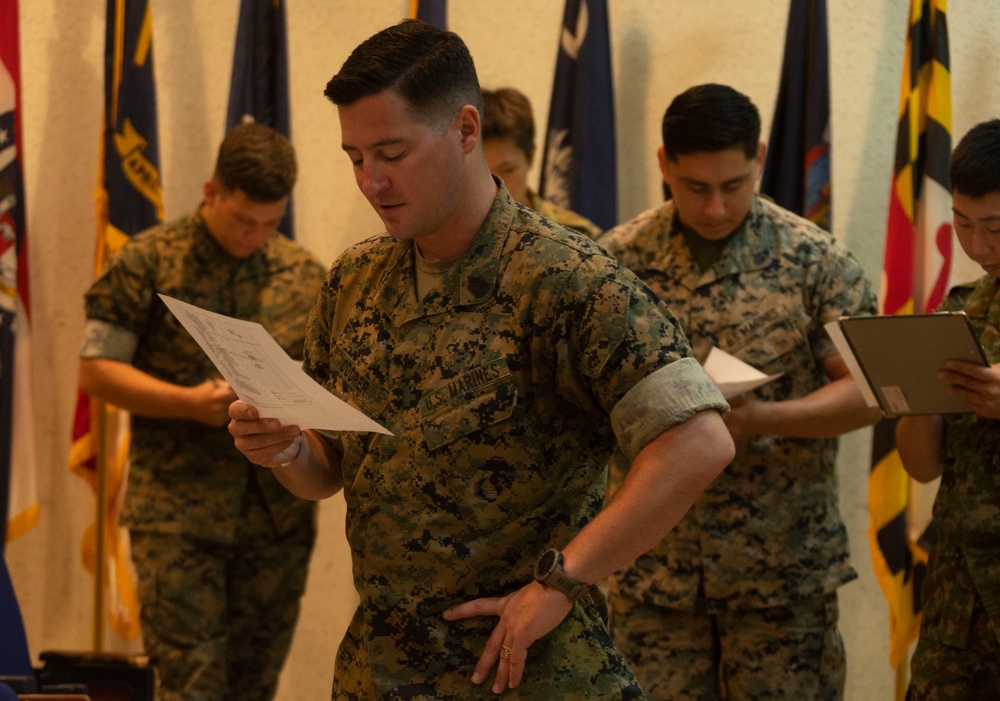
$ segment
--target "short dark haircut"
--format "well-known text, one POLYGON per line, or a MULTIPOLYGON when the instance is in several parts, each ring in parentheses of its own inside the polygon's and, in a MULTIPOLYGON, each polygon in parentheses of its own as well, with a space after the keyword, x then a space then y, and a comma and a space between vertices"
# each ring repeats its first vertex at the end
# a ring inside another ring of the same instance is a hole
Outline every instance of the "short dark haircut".
POLYGON ((993 119, 977 125, 970 129, 955 148, 950 161, 950 178, 952 191, 973 198, 979 198, 1000 191, 1000 119, 993 119))
POLYGON ((704 84, 690 88, 676 97, 665 112, 662 125, 663 150, 672 162, 680 155, 698 152, 714 152, 734 148, 741 148, 748 158, 753 158, 757 153, 760 140, 761 124, 758 110, 747 96, 726 85, 714 84, 704 84))
POLYGON ((511 139, 530 160, 535 142, 535 128, 531 104, 527 97, 517 89, 508 86, 494 90, 483 90, 482 141, 490 139, 511 139))
POLYGON ((251 201, 268 203, 276 202, 290 195, 297 178, 297 164, 294 149, 286 137, 270 127, 255 123, 245 123, 231 127, 220 146, 213 177, 224 192, 230 193, 241 189, 251 201))
POLYGON ((470 104, 482 113, 482 96, 474 63, 468 48, 458 35, 417 20, 404 20, 398 24, 380 31, 357 46, 327 85, 324 94, 337 106, 349 106, 361 99, 391 89, 400 94, 418 117, 432 123, 451 118, 463 105, 470 104))

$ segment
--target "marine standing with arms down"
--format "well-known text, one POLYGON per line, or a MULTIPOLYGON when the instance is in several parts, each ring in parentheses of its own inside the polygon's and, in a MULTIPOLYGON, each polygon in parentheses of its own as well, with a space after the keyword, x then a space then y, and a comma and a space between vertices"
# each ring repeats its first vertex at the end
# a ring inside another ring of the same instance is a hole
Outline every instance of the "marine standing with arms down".
POLYGON ((253 465, 235 449, 225 427, 234 393, 218 375, 211 361, 157 296, 158 292, 218 313, 261 323, 292 357, 301 357, 307 316, 317 296, 325 271, 316 258, 275 231, 285 212, 297 171, 294 149, 284 136, 261 124, 233 126, 220 146, 215 172, 204 186, 204 202, 190 215, 135 235, 86 293, 87 322, 80 366, 81 387, 88 393, 132 412, 131 467, 122 521, 130 529, 133 558, 138 572, 144 647, 157 660, 161 701, 267 701, 273 697, 297 618, 315 534, 315 505, 291 496, 269 471, 253 465))

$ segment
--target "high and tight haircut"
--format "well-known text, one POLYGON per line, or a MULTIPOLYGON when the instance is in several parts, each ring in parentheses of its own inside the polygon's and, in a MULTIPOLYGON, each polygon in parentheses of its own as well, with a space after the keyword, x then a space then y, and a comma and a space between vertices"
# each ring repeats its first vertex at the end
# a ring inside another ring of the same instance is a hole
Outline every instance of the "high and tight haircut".
POLYGON ((529 100, 523 93, 513 87, 504 87, 494 90, 483 90, 482 141, 490 139, 511 139, 518 148, 530 159, 535 145, 535 127, 532 108, 529 100))
POLYGON ((949 174, 952 191, 971 198, 977 199, 1000 191, 1000 119, 993 119, 974 126, 960 141, 954 150, 950 162, 950 170, 949 174))
POLYGON ((482 114, 482 97, 474 62, 466 45, 458 35, 417 20, 404 20, 396 25, 383 29, 357 46, 327 85, 324 93, 336 106, 349 106, 361 99, 392 89, 404 99, 416 116, 428 123, 439 123, 445 119, 450 120, 463 105, 470 104, 482 114))
POLYGON ((698 152, 715 152, 739 147, 749 159, 756 156, 760 140, 761 124, 758 109, 747 96, 726 85, 716 84, 704 84, 690 88, 676 97, 667 108, 662 121, 662 135, 664 151, 671 161, 676 161, 678 156, 698 152))
POLYGON ((225 193, 242 190, 251 201, 266 203, 276 202, 290 195, 297 179, 297 163, 293 146, 285 136, 268 126, 255 123, 242 123, 231 128, 220 145, 213 178, 225 193))

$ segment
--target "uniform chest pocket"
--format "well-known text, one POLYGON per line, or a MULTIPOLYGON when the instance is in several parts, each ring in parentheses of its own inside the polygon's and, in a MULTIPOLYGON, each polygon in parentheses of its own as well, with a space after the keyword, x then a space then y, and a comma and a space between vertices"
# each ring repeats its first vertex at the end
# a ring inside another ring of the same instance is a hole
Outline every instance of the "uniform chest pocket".
MULTIPOLYGON (((384 388, 369 378, 372 373, 366 368, 357 366, 349 355, 341 348, 335 347, 330 349, 329 360, 329 376, 322 385, 335 396, 379 423, 385 423, 385 415, 390 396, 384 388)), ((341 442, 344 447, 345 465, 345 477, 349 477, 346 471, 369 450, 370 445, 382 436, 372 432, 345 431, 336 433, 332 440, 341 442)))
POLYGON ((724 337, 720 337, 720 347, 761 371, 769 373, 788 370, 785 356, 797 348, 809 349, 807 340, 783 305, 779 305, 769 309, 746 320, 724 337))
POLYGON ((389 401, 389 393, 369 378, 370 371, 357 366, 343 349, 337 347, 332 349, 329 358, 330 377, 323 385, 334 395, 362 410, 367 415, 377 421, 384 413, 389 401))
POLYGON ((435 451, 471 434, 488 428, 511 417, 517 402, 517 389, 515 381, 504 358, 500 358, 469 370, 422 397, 419 405, 425 440, 429 449, 435 451))
POLYGON ((440 489, 452 502, 451 506, 474 535, 491 532, 532 509, 547 496, 543 475, 531 466, 539 464, 538 458, 517 434, 523 426, 516 413, 519 395, 517 384, 505 361, 501 359, 473 368, 421 400, 424 439, 441 482, 440 489))

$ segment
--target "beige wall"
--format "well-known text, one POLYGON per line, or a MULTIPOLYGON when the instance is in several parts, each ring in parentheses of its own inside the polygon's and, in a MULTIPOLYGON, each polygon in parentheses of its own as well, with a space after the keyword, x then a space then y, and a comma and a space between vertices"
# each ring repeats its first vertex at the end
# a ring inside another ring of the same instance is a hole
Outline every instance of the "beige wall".
MULTIPOLYGON (((81 530, 92 521, 93 500, 84 484, 65 470, 76 385, 76 357, 82 325, 81 295, 90 280, 95 228, 93 202, 103 90, 104 0, 28 0, 20 3, 26 193, 34 311, 35 374, 42 522, 35 530, 9 546, 8 555, 34 655, 45 649, 87 649, 91 643, 92 579, 79 564, 81 530)), ((627 218, 657 202, 661 194, 655 160, 659 122, 668 100, 691 84, 724 81, 751 95, 761 110, 767 134, 778 84, 788 3, 775 0, 609 0, 616 86, 620 217, 627 218)), ((854 249, 874 280, 879 274, 893 152, 907 0, 828 0, 831 43, 834 231, 854 249)), ((295 208, 299 240, 328 262, 351 243, 379 229, 379 222, 356 189, 346 157, 340 152, 336 113, 322 96, 323 86, 358 42, 405 15, 410 0, 288 0, 293 134, 302 167, 295 208)), ((152 0, 159 106, 161 162, 168 219, 195 207, 222 135, 238 7, 236 0, 152 0)), ((450 25, 469 43, 485 87, 516 84, 532 98, 540 127, 546 120, 563 2, 556 0, 450 1, 450 25)), ((870 436, 866 430, 845 438, 841 455, 842 503, 861 580, 842 588, 842 626, 849 654, 849 700, 889 699, 892 680, 886 660, 887 612, 871 573, 867 541, 866 482, 870 436)), ((349 558, 343 535, 343 500, 335 497, 322 505, 320 542, 314 559, 304 611, 279 694, 281 700, 327 698, 334 652, 353 608, 349 558)), ((1000 55, 995 28, 1000 22, 999 3, 954 2, 948 17, 952 56, 954 133, 959 136, 978 121, 1000 114, 1000 55)), ((978 274, 967 259, 958 265, 961 278, 978 274)), ((108 648, 135 649, 119 641, 108 639, 108 648)))

